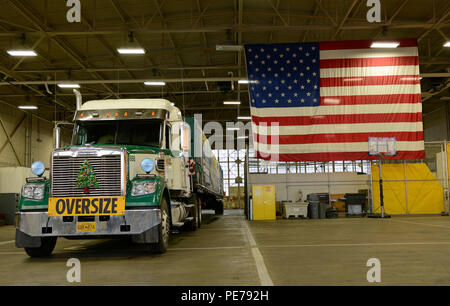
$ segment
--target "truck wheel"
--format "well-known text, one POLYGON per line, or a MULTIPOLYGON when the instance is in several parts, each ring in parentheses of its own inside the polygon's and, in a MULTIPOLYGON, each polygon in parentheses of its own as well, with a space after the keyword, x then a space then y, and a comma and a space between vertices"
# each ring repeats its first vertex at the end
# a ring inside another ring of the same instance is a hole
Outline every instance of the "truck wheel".
POLYGON ((165 198, 163 197, 160 208, 161 210, 161 222, 158 226, 158 243, 151 243, 149 247, 150 251, 153 253, 161 254, 166 252, 168 247, 169 242, 170 228, 170 217, 167 202, 165 198))
POLYGON ((27 254, 31 257, 45 257, 50 255, 53 251, 55 247, 57 239, 57 237, 42 237, 41 240, 41 246, 37 248, 24 248, 27 254))
POLYGON ((223 215, 224 210, 223 207, 223 202, 221 201, 216 201, 215 206, 215 214, 218 215, 223 215))

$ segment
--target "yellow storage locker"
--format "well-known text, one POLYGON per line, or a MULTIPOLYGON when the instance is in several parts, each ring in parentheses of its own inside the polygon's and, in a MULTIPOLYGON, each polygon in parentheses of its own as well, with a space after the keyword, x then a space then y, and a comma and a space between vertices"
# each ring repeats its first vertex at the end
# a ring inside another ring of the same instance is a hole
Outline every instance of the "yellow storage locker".
POLYGON ((252 185, 252 210, 253 220, 276 220, 275 191, 275 185, 252 185))

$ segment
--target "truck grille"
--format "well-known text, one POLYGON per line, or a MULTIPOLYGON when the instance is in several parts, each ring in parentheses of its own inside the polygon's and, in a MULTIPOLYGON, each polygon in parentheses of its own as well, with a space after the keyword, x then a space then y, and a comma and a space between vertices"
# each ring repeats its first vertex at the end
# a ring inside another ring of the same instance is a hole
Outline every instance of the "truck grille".
POLYGON ((95 156, 85 157, 69 157, 53 156, 52 179, 52 197, 68 197, 91 196, 117 196, 121 195, 122 186, 121 163, 121 155, 109 155, 99 157, 95 156), (97 188, 90 188, 90 193, 84 193, 84 188, 76 188, 76 179, 80 171, 80 167, 87 159, 94 170, 99 187, 97 188))

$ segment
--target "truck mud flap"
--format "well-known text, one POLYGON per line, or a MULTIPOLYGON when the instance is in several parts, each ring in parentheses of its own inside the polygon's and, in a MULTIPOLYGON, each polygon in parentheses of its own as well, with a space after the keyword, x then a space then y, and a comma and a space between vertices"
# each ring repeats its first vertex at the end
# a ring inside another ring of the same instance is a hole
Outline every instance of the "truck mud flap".
POLYGON ((16 229, 16 234, 15 243, 17 248, 37 248, 41 246, 41 237, 33 237, 28 235, 24 233, 18 229, 16 229))
POLYGON ((134 243, 143 244, 150 243, 154 243, 158 242, 158 226, 156 226, 140 234, 136 235, 132 235, 132 242, 134 243))

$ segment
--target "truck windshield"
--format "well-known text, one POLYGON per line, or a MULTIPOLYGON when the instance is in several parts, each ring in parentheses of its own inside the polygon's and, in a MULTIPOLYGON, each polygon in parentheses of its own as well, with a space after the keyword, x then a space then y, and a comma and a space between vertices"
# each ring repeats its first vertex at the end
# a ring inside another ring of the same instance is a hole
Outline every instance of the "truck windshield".
POLYGON ((74 130, 72 142, 73 145, 98 144, 138 145, 145 146, 160 147, 161 139, 161 131, 162 121, 153 119, 154 120, 128 120, 106 121, 90 121, 78 122, 74 130))

